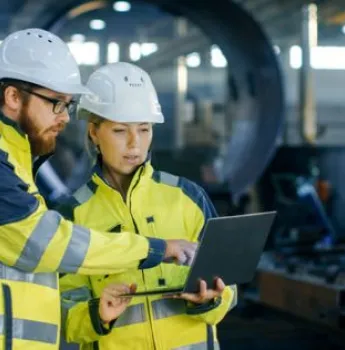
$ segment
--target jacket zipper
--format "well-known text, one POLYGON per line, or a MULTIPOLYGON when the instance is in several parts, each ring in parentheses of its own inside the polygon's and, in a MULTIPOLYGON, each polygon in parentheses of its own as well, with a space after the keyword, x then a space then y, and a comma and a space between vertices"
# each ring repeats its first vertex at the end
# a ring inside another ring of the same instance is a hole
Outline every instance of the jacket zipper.
MULTIPOLYGON (((135 232, 137 234, 139 234, 138 226, 137 226, 136 222, 132 213, 132 194, 136 186, 139 184, 141 176, 142 173, 144 168, 143 167, 140 171, 138 178, 131 190, 129 198, 129 209, 132 221, 134 226, 135 232)), ((150 302, 146 296, 145 300, 147 307, 150 325, 150 329, 151 333, 152 341, 154 348, 155 349, 157 349, 155 342, 153 331, 152 322, 152 314, 150 306, 150 302)), ((145 285, 146 285, 144 272, 142 269, 142 276, 144 284, 145 285)))
POLYGON ((207 324, 206 326, 207 328, 207 350, 214 350, 214 338, 213 329, 212 325, 207 324))
MULTIPOLYGON (((158 286, 165 286, 166 284, 166 282, 163 271, 162 264, 159 264, 160 278, 158 280, 158 286)), ((152 215, 152 222, 148 223, 148 226, 150 227, 151 235, 152 233, 153 238, 158 238, 156 233, 155 226, 154 218, 152 215)))
POLYGON ((6 284, 2 284, 2 289, 4 300, 4 322, 3 326, 4 330, 4 349, 7 350, 12 350, 13 348, 13 330, 12 323, 13 319, 12 308, 12 299, 10 287, 6 284))

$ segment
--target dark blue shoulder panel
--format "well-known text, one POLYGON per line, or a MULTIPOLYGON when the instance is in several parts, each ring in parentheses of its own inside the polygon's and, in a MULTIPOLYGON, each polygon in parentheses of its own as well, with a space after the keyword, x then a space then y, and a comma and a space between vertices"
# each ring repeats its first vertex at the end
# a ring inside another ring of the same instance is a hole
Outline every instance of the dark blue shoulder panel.
POLYGON ((3 225, 21 220, 25 218, 35 211, 39 204, 37 199, 32 195, 27 192, 29 186, 25 183, 15 174, 13 165, 8 162, 8 155, 4 151, 0 150, 0 225, 3 225))
MULTIPOLYGON (((205 224, 209 218, 213 218, 218 216, 217 212, 205 190, 200 186, 193 182, 185 178, 172 175, 168 173, 158 171, 154 171, 152 178, 155 182, 162 183, 175 187, 181 188, 184 194, 190 198, 202 211, 205 219, 205 224)), ((201 238, 203 233, 204 227, 198 236, 201 238)))
POLYGON ((202 187, 191 181, 185 178, 181 177, 180 176, 178 185, 183 191, 185 195, 186 195, 197 204, 202 211, 205 217, 205 223, 209 218, 218 217, 216 210, 213 205, 206 192, 202 187))

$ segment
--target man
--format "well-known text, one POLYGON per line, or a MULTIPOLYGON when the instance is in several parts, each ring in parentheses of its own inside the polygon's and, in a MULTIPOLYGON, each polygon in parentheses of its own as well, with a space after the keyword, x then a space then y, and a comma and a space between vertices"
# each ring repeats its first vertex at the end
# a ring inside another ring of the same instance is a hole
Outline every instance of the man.
POLYGON ((33 180, 32 159, 52 152, 55 147, 57 135, 62 131, 69 120, 69 112, 76 103, 72 100, 73 95, 89 93, 87 89, 81 85, 79 69, 66 44, 53 34, 39 29, 28 29, 9 35, 0 46, 0 236, 0 350, 37 349, 58 349, 60 324, 60 309, 57 272, 85 274, 103 274, 120 272, 133 267, 142 269, 154 267, 164 260, 172 258, 181 263, 192 260, 196 246, 181 240, 165 241, 158 239, 149 239, 133 234, 121 234, 94 232, 65 220, 55 211, 47 210, 46 205, 33 180))

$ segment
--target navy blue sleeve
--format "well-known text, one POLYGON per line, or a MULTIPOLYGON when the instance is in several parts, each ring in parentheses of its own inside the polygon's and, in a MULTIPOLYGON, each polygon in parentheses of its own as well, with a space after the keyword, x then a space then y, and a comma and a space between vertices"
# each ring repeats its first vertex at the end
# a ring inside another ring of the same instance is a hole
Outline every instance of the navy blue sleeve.
POLYGON ((163 261, 166 249, 166 241, 160 239, 152 238, 148 238, 149 242, 149 251, 148 256, 146 259, 142 260, 139 266, 139 269, 148 269, 154 267, 158 265, 163 261))
POLYGON ((90 317, 92 325, 95 331, 98 335, 106 335, 110 333, 113 329, 113 327, 116 321, 116 319, 110 322, 107 328, 104 326, 100 318, 99 311, 99 305, 100 299, 98 298, 96 299, 91 299, 88 303, 90 317))
POLYGON ((13 165, 7 161, 7 155, 4 151, 0 150, 0 209, 0 225, 3 225, 21 220, 27 217, 37 209, 39 203, 35 197, 27 192, 29 186, 25 183, 15 174, 13 165))
POLYGON ((61 200, 61 202, 54 206, 51 206, 49 209, 55 210, 61 214, 64 218, 73 222, 75 220, 74 215, 74 211, 77 206, 81 204, 72 196, 68 196, 70 197, 61 200))
POLYGON ((208 302, 203 304, 199 304, 187 303, 186 309, 186 313, 189 315, 199 315, 213 310, 218 307, 221 303, 223 298, 219 297, 218 298, 211 300, 208 302))

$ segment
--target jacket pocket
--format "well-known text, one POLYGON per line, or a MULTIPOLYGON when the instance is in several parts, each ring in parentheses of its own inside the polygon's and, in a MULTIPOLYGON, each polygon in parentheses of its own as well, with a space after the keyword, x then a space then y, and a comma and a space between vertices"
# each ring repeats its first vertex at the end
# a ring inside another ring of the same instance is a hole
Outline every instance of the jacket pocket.
POLYGON ((6 284, 2 284, 2 289, 4 304, 3 329, 3 333, 5 342, 5 346, 4 350, 12 350, 13 348, 13 330, 12 323, 13 319, 12 308, 12 299, 10 287, 6 284))

